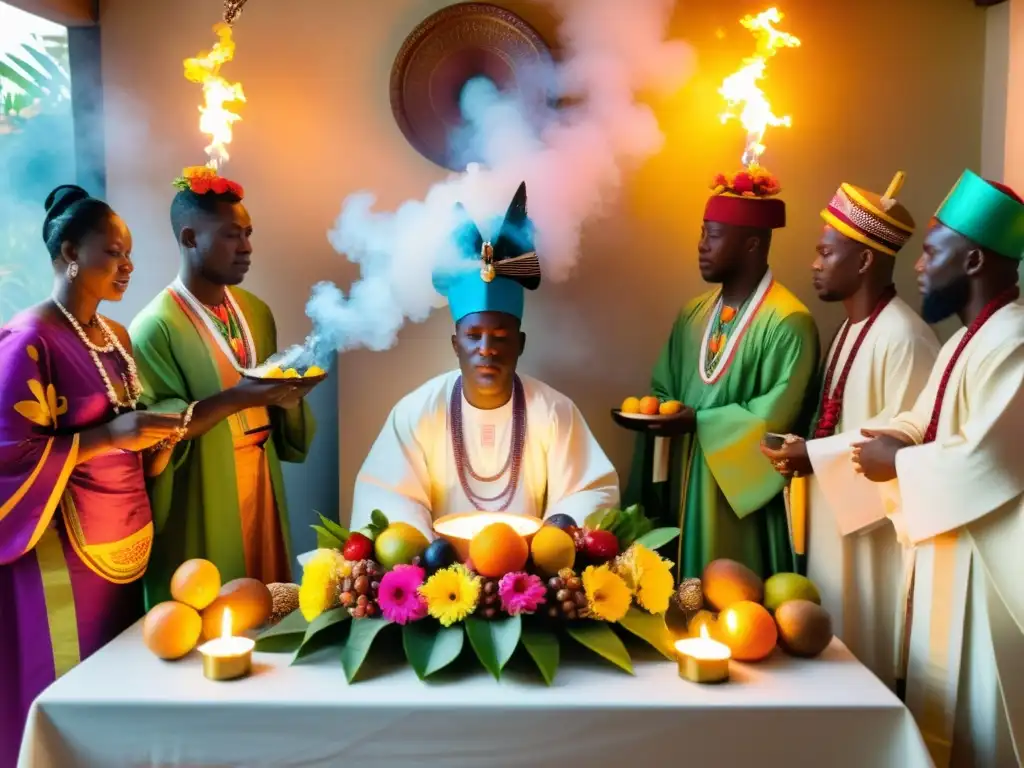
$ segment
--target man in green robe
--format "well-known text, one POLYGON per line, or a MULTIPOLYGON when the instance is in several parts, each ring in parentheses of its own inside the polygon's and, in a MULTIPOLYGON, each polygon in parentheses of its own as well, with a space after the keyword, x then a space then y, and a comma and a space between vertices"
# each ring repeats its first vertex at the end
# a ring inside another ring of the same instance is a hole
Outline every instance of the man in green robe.
POLYGON ((171 220, 183 259, 179 277, 137 316, 130 329, 137 364, 146 389, 142 400, 152 409, 180 412, 191 405, 191 419, 166 468, 149 485, 156 537, 145 583, 146 608, 169 598, 170 577, 186 559, 202 557, 216 564, 224 581, 247 576, 268 583, 291 580, 292 547, 280 461, 304 462, 316 427, 304 397, 311 385, 298 378, 265 383, 243 378, 242 373, 262 363, 278 351, 273 314, 264 302, 238 287, 250 267, 252 226, 240 185, 195 169, 187 169, 171 207, 171 220))
POLYGON ((670 425, 659 425, 638 440, 626 503, 642 503, 649 515, 682 528, 676 558, 679 578, 700 576, 708 562, 718 558, 733 558, 762 575, 797 570, 789 536, 782 478, 759 449, 766 433, 802 433, 813 409, 819 353, 818 329, 806 306, 774 279, 767 263, 772 231, 785 225, 785 205, 777 196, 778 182, 760 170, 716 178, 714 193, 707 203, 699 248, 699 264, 703 280, 720 286, 692 300, 681 311, 652 374, 652 393, 661 399, 682 402, 682 415, 670 425), (658 434, 670 440, 667 450, 655 450, 658 434))

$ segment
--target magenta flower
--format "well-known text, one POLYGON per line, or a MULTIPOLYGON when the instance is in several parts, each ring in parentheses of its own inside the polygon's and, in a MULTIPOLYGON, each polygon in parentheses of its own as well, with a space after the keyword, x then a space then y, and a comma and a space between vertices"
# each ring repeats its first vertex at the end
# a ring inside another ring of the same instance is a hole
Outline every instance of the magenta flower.
POLYGON ((385 574, 381 580, 377 599, 383 618, 400 625, 423 619, 427 614, 427 603, 417 590, 425 581, 425 572, 422 567, 410 565, 397 565, 394 569, 385 574))
POLYGON ((544 603, 546 594, 546 587, 538 576, 521 572, 514 572, 504 575, 498 584, 498 591, 503 610, 510 615, 517 615, 521 613, 533 613, 544 603))

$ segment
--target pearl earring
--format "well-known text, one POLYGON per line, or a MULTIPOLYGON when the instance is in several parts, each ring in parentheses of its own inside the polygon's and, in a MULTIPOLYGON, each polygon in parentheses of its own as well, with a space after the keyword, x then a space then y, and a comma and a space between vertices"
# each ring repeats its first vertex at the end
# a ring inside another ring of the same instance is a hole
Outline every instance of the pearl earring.
POLYGON ((79 268, 77 262, 73 262, 68 265, 66 273, 69 280, 74 280, 78 274, 79 268))

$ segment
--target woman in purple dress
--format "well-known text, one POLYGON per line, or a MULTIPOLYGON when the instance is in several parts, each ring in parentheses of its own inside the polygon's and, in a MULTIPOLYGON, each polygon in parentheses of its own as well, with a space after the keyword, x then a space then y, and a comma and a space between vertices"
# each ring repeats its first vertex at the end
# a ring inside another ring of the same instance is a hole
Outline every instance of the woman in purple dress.
POLYGON ((143 603, 137 585, 147 565, 152 537, 151 513, 143 476, 147 465, 159 470, 187 417, 134 410, 141 391, 126 329, 96 313, 100 301, 119 301, 127 289, 132 271, 130 230, 108 205, 75 186, 62 186, 47 197, 43 236, 55 270, 53 298, 18 315, 0 330, 0 676, 0 768, 15 765, 29 704, 47 685, 108 642, 140 616, 143 603))

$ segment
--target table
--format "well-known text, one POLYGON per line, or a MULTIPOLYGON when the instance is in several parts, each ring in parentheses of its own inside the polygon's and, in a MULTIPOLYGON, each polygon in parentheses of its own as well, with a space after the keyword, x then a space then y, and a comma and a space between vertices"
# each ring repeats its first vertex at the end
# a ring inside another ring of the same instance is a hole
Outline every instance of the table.
POLYGON ((32 707, 21 752, 19 768, 57 768, 143 766, 246 766, 441 766, 445 768, 607 766, 712 766, 870 768, 921 768, 932 765, 909 711, 837 640, 816 660, 796 660, 779 653, 759 665, 732 664, 732 682, 717 686, 697 686, 679 678, 673 662, 635 659, 636 676, 630 676, 594 657, 565 661, 550 689, 528 667, 495 680, 482 671, 466 672, 453 681, 421 683, 407 666, 395 664, 354 685, 347 685, 335 650, 325 649, 292 667, 288 654, 256 654, 251 678, 220 684, 203 679, 198 653, 172 663, 156 660, 144 647, 139 623, 45 690, 32 707))

